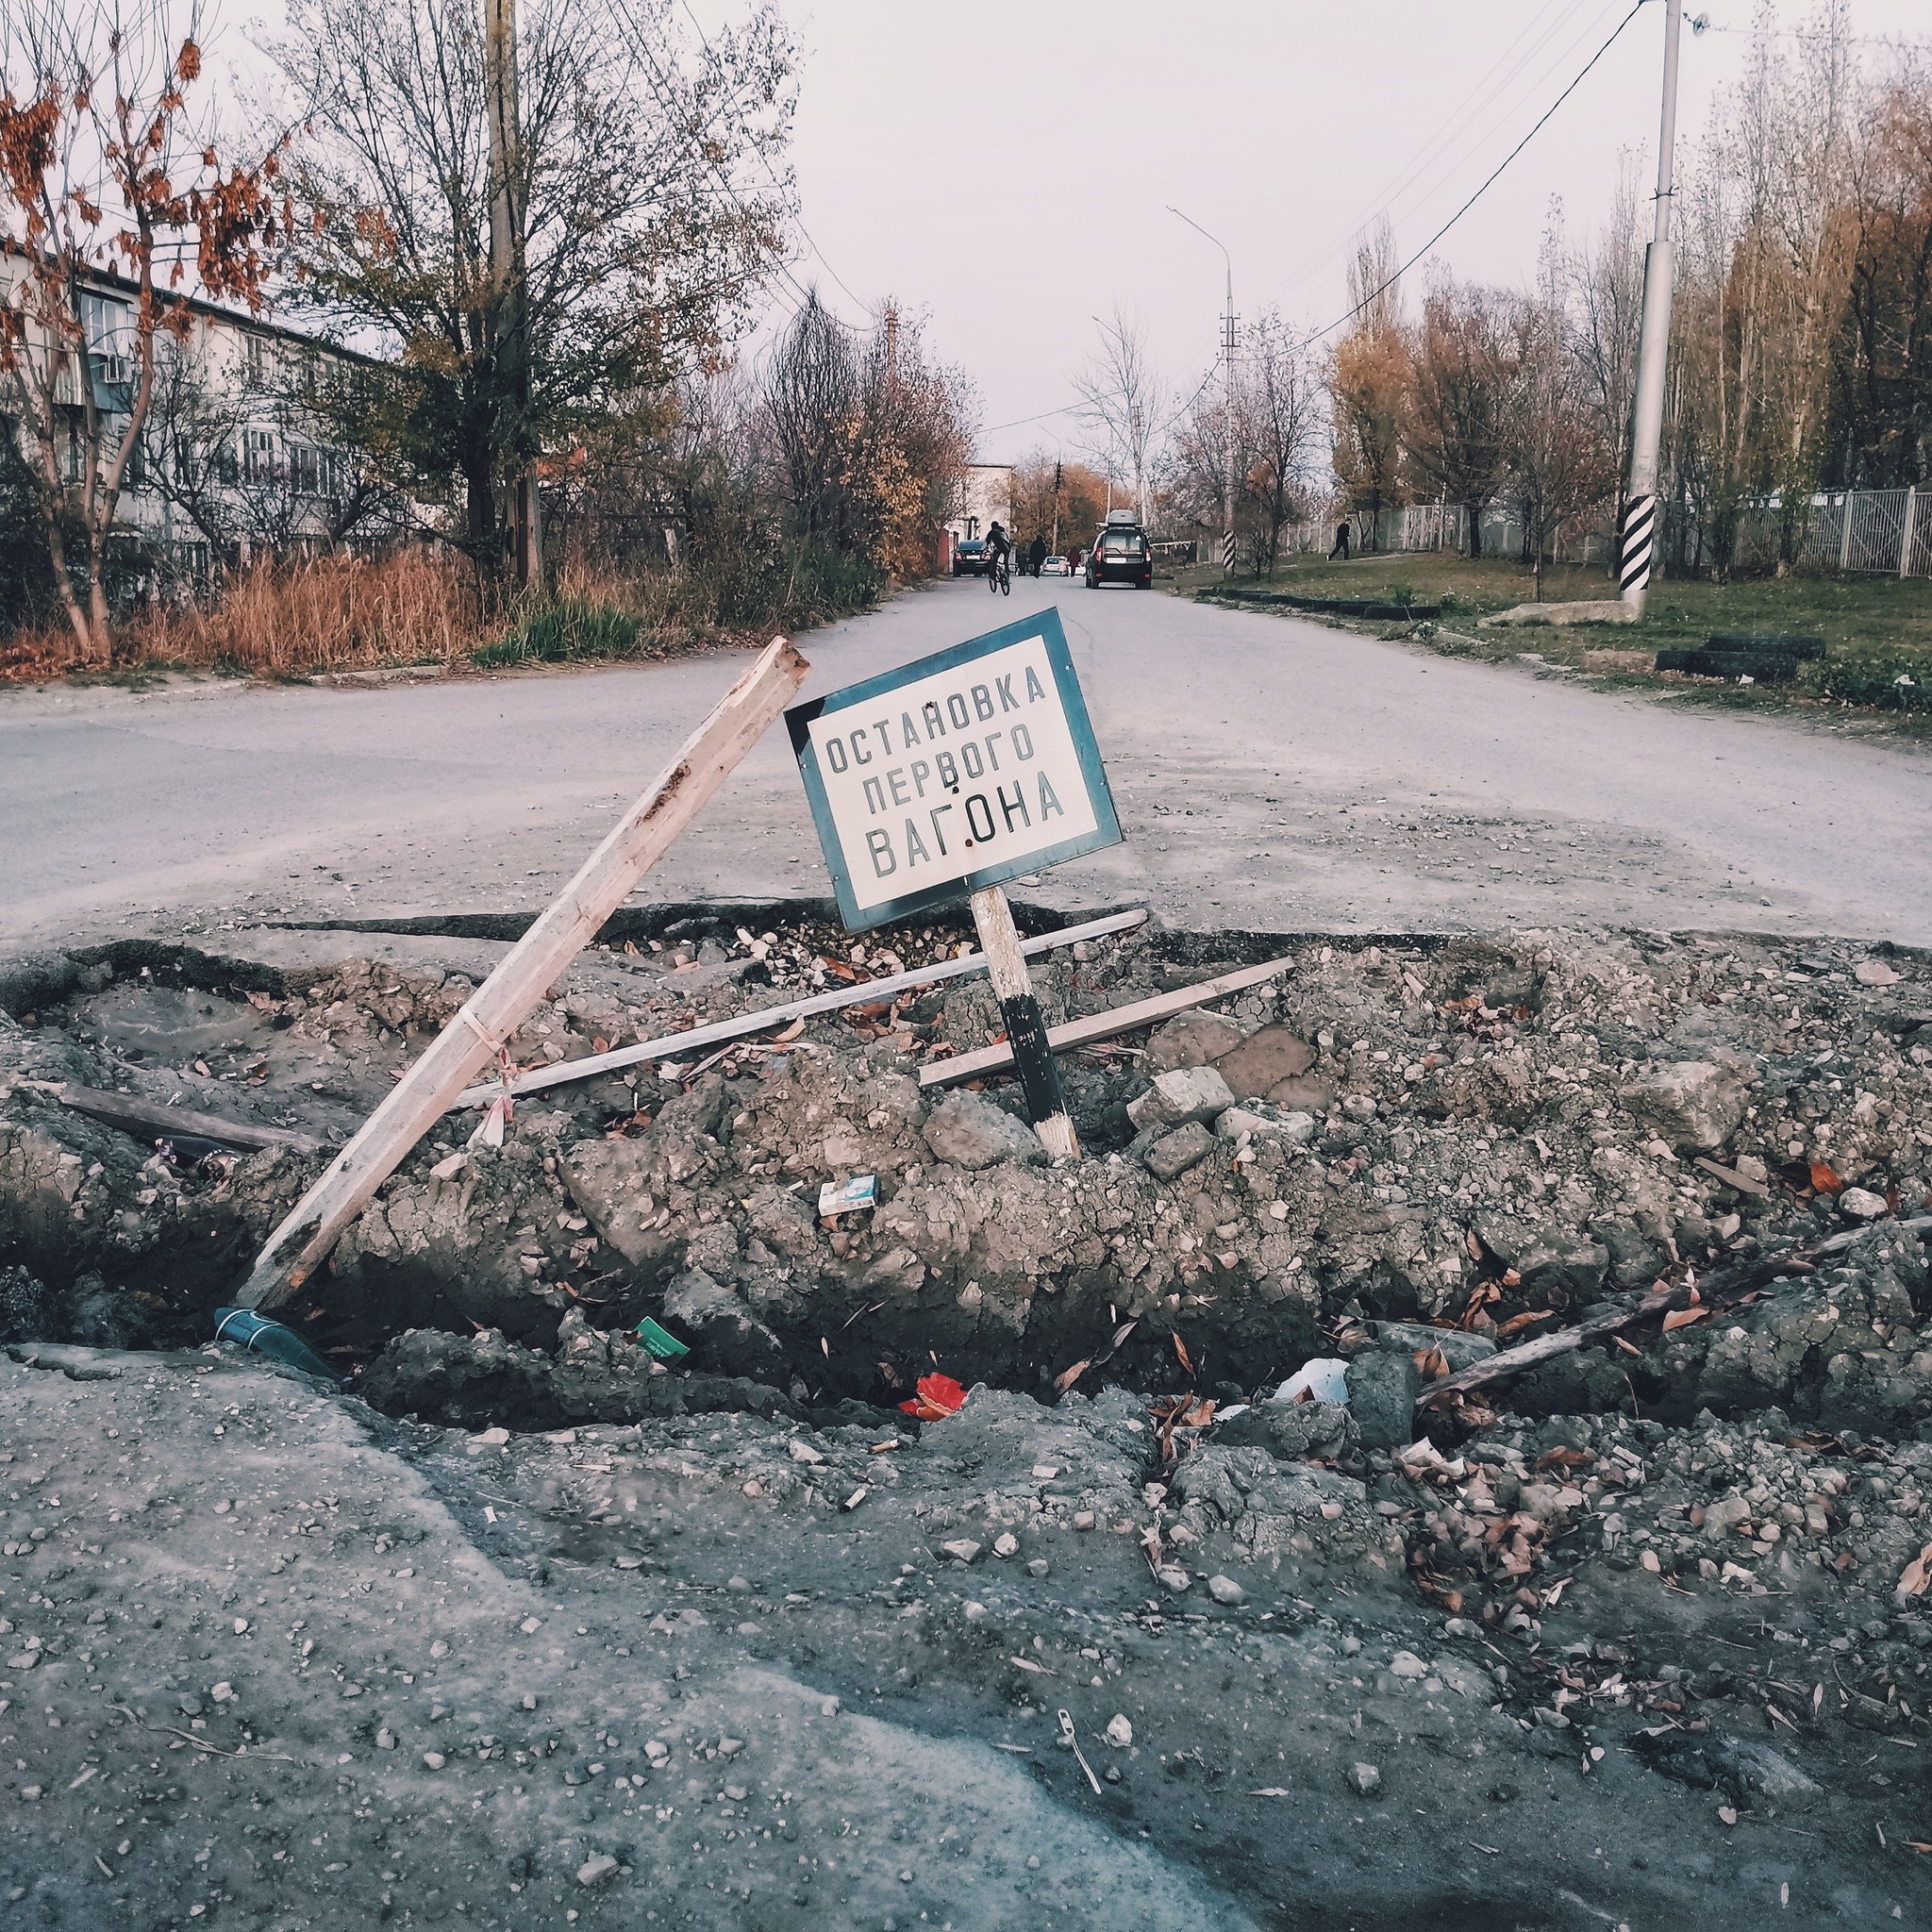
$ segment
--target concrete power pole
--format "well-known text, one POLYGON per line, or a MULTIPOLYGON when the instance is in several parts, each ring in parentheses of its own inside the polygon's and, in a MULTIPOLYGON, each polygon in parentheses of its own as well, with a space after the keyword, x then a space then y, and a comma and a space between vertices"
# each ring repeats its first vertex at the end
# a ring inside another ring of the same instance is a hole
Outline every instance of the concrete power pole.
POLYGON ((1056 556, 1059 554, 1059 531, 1062 490, 1063 465, 1061 459, 1057 459, 1056 465, 1052 550, 1056 556))
POLYGON ((520 583, 541 581, 541 508, 534 453, 527 448, 527 414, 530 393, 515 0, 484 0, 486 103, 489 120, 491 265, 495 314, 494 352, 518 421, 511 477, 512 560, 520 583))
POLYGON ((1641 615, 1653 569, 1658 521, 1658 467, 1673 296, 1673 252, 1671 215, 1674 188, 1674 151, 1682 0, 1666 0, 1662 104, 1654 236, 1646 256, 1629 469, 1619 546, 1620 597, 1634 618, 1641 615))
POLYGON ((1223 252, 1226 271, 1225 302, 1222 337, 1224 386, 1224 449, 1223 560, 1224 575, 1233 575, 1236 558, 1235 504, 1238 465, 1235 423, 1235 371, 1236 316, 1233 305, 1231 258, 1224 243, 1176 208, 1170 205, 1168 209, 1223 252))

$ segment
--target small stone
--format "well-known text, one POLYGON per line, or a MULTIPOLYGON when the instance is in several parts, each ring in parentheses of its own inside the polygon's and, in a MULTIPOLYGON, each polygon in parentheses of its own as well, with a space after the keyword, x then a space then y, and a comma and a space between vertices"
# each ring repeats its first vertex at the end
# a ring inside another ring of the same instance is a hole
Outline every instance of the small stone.
POLYGON ((588 1889, 597 1888, 608 1883, 617 1875, 621 1868, 616 1857, 607 1853, 592 1855, 577 1871, 576 1877, 580 1885, 588 1889))
POLYGON ((807 1442, 795 1438, 789 1444, 791 1457, 795 1462, 808 1466, 822 1465, 825 1459, 824 1455, 807 1442))
POLYGON ((1901 976, 1896 970, 1884 961, 1876 958, 1866 958, 1856 963, 1853 968, 1853 975, 1859 984, 1874 987, 1888 987, 1899 983, 1901 976))
POLYGON ((1169 1565, 1161 1567, 1157 1573, 1158 1580, 1170 1591, 1176 1594, 1186 1591, 1190 1587, 1191 1580, 1187 1571, 1177 1566, 1169 1565))
POLYGON ((445 1640, 438 1639, 429 1646, 429 1654, 432 1658, 441 1660, 450 1655, 450 1646, 445 1640))
POLYGON ((1428 1675, 1429 1666, 1414 1653, 1406 1649, 1395 1651, 1391 1657, 1389 1668, 1391 1675, 1407 1680, 1418 1680, 1428 1675))
POLYGON ((1376 1765, 1361 1761, 1352 1763, 1346 1774, 1346 1784, 1357 1796, 1366 1797, 1375 1795, 1382 1789, 1382 1776, 1376 1765))
POLYGON ((1117 1713, 1108 1720, 1106 1733, 1108 1742, 1116 1748, 1124 1749, 1132 1745, 1134 1734, 1130 1721, 1124 1714, 1117 1713))
POLYGON ((210 1694, 213 1701, 219 1706, 234 1699, 236 1694, 231 1684, 225 1680, 217 1683, 211 1688, 210 1694))
POLYGON ((1046 1558, 1036 1558, 1028 1561, 1026 1568, 1028 1575, 1036 1579, 1041 1579, 1048 1575, 1050 1567, 1046 1558))
POLYGON ((1074 1512, 1072 1521, 1074 1530, 1082 1532, 1091 1531, 1094 1528, 1096 1520, 1094 1512, 1091 1510, 1081 1510, 1074 1512))
POLYGON ((941 1552, 962 1564, 971 1564, 980 1556, 983 1546, 977 1541, 968 1539, 956 1539, 941 1544, 941 1552))
POLYGON ((530 1616, 522 1621, 518 1626, 519 1630, 526 1636, 536 1634, 541 1627, 541 1620, 534 1616, 530 1616))
POLYGON ((1176 1068, 1158 1074, 1148 1090, 1127 1105, 1128 1117, 1137 1130, 1207 1123, 1234 1105, 1236 1097, 1222 1074, 1213 1067, 1176 1068))
POLYGON ((183 1694, 177 1699, 178 1707, 182 1713, 191 1716, 200 1715, 205 1707, 202 1699, 192 1694, 183 1694))
POLYGON ((1018 1538, 1010 1532, 1004 1532, 993 1541, 992 1548, 994 1556, 1003 1558, 1009 1558, 1018 1554, 1020 1546, 1018 1538))
POLYGON ((821 1715, 827 1718, 837 1716, 841 1708, 841 1700, 833 1694, 823 1699, 820 1705, 821 1715))
POLYGON ((736 1738, 728 1737, 721 1737, 717 1747, 721 1757, 734 1757, 743 1749, 743 1740, 736 1738))
POLYGON ((1157 1028, 1148 1040, 1147 1064, 1151 1071, 1159 1072, 1211 1063, 1242 1043, 1250 1029, 1222 1014, 1197 1009, 1179 1016, 1157 1028))
POLYGON ((1572 1727, 1572 1721, 1562 1712, 1548 1707, 1534 1707, 1533 1717, 1537 1726, 1553 1730, 1564 1730, 1572 1727))
POLYGON ((736 1574, 727 1579, 726 1590, 735 1592, 743 1593, 751 1591, 753 1586, 745 1576, 736 1574))
POLYGON ((430 1771, 440 1771, 444 1768, 447 1760, 442 1753, 431 1750, 424 1753, 422 1757, 422 1763, 430 1771))
POLYGON ((724 1788, 724 1796, 729 1801, 735 1803, 743 1803, 748 1796, 748 1789, 741 1785, 729 1784, 724 1788))
POLYGON ((967 1600, 961 1607, 961 1613, 965 1621, 970 1624, 976 1624, 984 1620, 988 1613, 987 1606, 976 1600, 967 1600))
POLYGON ((233 1633, 239 1636, 245 1634, 249 1628, 249 1620, 245 1618, 237 1618, 232 1620, 233 1633))
POLYGON ((1158 1179, 1172 1181, 1197 1165, 1214 1150, 1215 1138, 1208 1128, 1197 1122, 1189 1122, 1156 1141, 1144 1150, 1141 1156, 1142 1164, 1158 1179))
POLYGON ((1716 1153, 1741 1123, 1749 1091, 1743 1080, 1730 1069, 1701 1061, 1665 1062, 1653 1074, 1624 1088, 1618 1095, 1626 1108, 1652 1126, 1673 1146, 1687 1153, 1716 1153))
POLYGON ((375 1741, 377 1749, 390 1750, 395 1748, 396 1740, 394 1733, 387 1727, 382 1727, 376 1732, 375 1741))
POLYGON ((1245 1601, 1246 1593, 1242 1586, 1234 1579, 1224 1574, 1217 1574, 1209 1578, 1208 1584, 1208 1592, 1215 1602, 1228 1606, 1236 1606, 1245 1601))
POLYGON ((473 1440, 474 1445, 485 1447, 495 1447, 507 1445, 509 1440, 509 1432, 507 1427, 494 1426, 479 1433, 473 1440))
POLYGON ((949 1094, 933 1112, 924 1130, 927 1145, 938 1159, 969 1170, 982 1169, 1003 1161, 1043 1162, 1047 1156, 1035 1129, 982 1095, 964 1091, 949 1094))
POLYGON ((1852 1187, 1843 1190, 1837 1198, 1840 1212, 1848 1218, 1857 1220, 1874 1220, 1888 1213, 1888 1204, 1882 1196, 1863 1188, 1852 1187))

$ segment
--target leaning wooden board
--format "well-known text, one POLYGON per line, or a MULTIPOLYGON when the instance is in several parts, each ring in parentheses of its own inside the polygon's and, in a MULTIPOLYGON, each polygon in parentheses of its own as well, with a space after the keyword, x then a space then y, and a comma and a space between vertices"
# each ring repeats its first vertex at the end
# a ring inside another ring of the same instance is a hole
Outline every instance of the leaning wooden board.
MULTIPOLYGON (((1127 1032, 1276 978, 1293 969, 1292 958, 1283 958, 1228 973, 1201 983, 1050 1028, 1047 1037, 1050 1047, 1057 1053, 1127 1032)), ((983 1049, 929 1062, 920 1072, 921 1087, 941 1087, 1005 1070, 1012 1066, 1012 1051, 1005 1041, 983 1049)))

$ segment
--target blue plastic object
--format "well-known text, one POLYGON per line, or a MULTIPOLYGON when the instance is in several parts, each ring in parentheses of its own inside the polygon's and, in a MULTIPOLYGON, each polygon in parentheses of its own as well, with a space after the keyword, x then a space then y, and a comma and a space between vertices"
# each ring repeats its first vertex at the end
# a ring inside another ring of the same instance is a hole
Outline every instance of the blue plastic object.
POLYGON ((344 1378, 287 1326, 249 1309, 232 1307, 216 1308, 216 1339, 238 1344, 248 1351, 259 1353, 303 1373, 339 1384, 344 1378))

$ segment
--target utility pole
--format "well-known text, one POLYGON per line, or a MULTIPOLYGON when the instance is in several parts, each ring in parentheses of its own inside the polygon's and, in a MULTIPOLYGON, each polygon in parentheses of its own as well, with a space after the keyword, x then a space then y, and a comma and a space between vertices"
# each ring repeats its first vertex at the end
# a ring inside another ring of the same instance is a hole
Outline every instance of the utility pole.
POLYGON ((1055 555, 1059 555, 1059 529, 1062 495, 1063 467, 1061 459, 1057 458, 1056 464, 1052 549, 1055 555))
POLYGON ((520 584, 541 581, 541 509, 535 456, 527 439, 530 387, 515 0, 484 0, 486 108, 489 115, 490 231, 495 375, 516 415, 509 478, 513 565, 520 584))
POLYGON ((886 358, 886 376, 889 396, 896 398, 898 380, 899 317, 895 303, 887 303, 883 316, 886 358))
POLYGON ((1666 0, 1662 103, 1654 235, 1646 255, 1629 470, 1619 545, 1619 577, 1622 601, 1634 617, 1641 617, 1653 568, 1658 520, 1658 466, 1673 295, 1673 254, 1671 212, 1674 191, 1674 151, 1682 0, 1666 0))
POLYGON ((1225 303, 1222 337, 1224 386, 1224 519, 1222 558, 1224 575, 1233 575, 1236 558, 1235 508, 1237 464, 1235 416, 1235 377, 1236 315, 1233 304, 1231 258, 1224 244, 1172 204, 1168 209, 1222 251, 1226 270, 1225 303))

